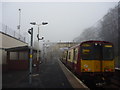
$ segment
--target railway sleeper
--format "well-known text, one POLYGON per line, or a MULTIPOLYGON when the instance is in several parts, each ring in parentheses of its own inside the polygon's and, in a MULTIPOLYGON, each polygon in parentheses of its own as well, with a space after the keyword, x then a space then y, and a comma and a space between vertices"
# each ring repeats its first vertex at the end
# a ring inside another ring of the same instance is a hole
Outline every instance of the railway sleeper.
POLYGON ((85 78, 85 76, 81 78, 83 82, 86 82, 84 83, 89 84, 96 87, 103 87, 103 86, 111 84, 111 82, 110 78, 108 78, 100 76, 88 77, 86 76, 85 78))

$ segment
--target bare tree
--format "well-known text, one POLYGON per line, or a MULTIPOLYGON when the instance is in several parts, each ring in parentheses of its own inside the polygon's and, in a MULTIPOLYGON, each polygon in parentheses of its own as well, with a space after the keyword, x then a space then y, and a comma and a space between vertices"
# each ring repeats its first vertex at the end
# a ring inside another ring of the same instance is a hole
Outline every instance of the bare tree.
MULTIPOLYGON (((120 47, 117 46, 120 45, 120 42, 118 42, 118 34, 119 36, 118 29, 118 6, 113 7, 115 8, 110 9, 108 13, 98 22, 96 26, 93 26, 86 29, 82 32, 83 33, 79 35, 81 36, 76 37, 74 40, 77 42, 88 40, 92 40, 90 39, 96 40, 100 40, 109 41, 113 43, 114 45, 115 57, 118 57, 118 55, 120 56, 118 53, 118 50, 120 50, 120 47)), ((117 63, 120 63, 120 60, 117 60, 116 58, 116 66, 119 67, 120 67, 120 64, 117 63)))

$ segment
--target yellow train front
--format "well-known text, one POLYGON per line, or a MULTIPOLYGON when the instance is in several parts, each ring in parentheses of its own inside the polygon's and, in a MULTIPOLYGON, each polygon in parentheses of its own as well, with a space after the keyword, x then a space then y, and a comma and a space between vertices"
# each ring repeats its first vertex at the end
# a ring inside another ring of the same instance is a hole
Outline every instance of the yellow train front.
POLYGON ((112 43, 103 41, 87 41, 82 43, 81 42, 80 49, 80 65, 81 63, 80 68, 80 70, 82 75, 88 77, 88 76, 94 78, 94 79, 96 83, 96 85, 102 84, 100 82, 100 81, 103 82, 104 85, 106 82, 110 82, 111 75, 112 77, 115 70, 114 69, 114 58, 113 47, 112 43))
POLYGON ((113 44, 109 42, 103 41, 84 41, 86 42, 82 42, 82 43, 72 47, 66 51, 64 53, 64 58, 62 60, 63 63, 73 71, 79 75, 82 79, 87 79, 85 80, 90 79, 88 80, 93 81, 97 84, 96 85, 100 86, 101 84, 105 84, 106 82, 110 82, 110 78, 112 77, 115 70, 114 69, 114 57, 113 44))

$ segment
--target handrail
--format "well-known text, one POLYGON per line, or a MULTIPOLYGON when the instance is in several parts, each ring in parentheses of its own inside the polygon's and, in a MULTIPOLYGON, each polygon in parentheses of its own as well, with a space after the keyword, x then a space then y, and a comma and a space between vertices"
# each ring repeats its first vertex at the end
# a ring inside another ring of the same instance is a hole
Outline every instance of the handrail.
POLYGON ((0 32, 4 33, 13 37, 17 39, 26 43, 28 43, 27 37, 23 36, 24 35, 21 35, 14 30, 8 26, 2 23, 0 23, 0 32))

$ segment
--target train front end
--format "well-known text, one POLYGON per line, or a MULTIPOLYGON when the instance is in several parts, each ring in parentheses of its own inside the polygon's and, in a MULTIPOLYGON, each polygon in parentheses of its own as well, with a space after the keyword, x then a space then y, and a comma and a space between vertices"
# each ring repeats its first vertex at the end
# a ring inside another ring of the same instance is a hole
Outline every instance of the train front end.
POLYGON ((112 43, 99 41, 90 41, 86 42, 83 42, 80 47, 80 51, 81 67, 81 73, 82 73, 84 77, 90 77, 94 79, 95 79, 96 82, 101 81, 111 82, 110 81, 110 77, 113 76, 114 70, 115 72, 114 65, 114 54, 113 47, 112 43))

